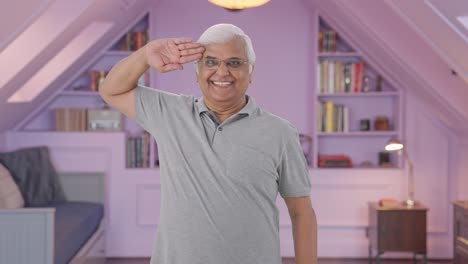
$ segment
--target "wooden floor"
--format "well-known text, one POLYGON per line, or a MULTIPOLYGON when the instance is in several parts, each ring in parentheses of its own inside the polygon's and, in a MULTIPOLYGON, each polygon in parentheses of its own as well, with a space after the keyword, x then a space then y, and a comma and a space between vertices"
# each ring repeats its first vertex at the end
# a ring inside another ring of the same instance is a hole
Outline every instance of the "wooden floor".
MULTIPOLYGON (((319 259, 319 264, 367 264, 369 260, 365 259, 319 259)), ((105 263, 110 264, 149 264, 149 259, 110 259, 105 263)), ((381 264, 411 264, 414 263, 410 260, 384 260, 386 259, 380 261, 381 264)), ((431 264, 450 264, 453 262, 449 260, 430 260, 426 263, 431 264)), ((283 264, 294 264, 294 259, 283 259, 283 264)))

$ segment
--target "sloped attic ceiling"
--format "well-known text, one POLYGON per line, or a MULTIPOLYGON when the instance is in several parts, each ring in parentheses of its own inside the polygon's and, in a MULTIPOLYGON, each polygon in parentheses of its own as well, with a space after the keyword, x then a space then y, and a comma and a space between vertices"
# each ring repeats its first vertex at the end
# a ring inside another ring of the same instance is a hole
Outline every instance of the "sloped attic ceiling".
MULTIPOLYGON (((454 54, 450 50, 455 42, 462 41, 461 36, 455 34, 447 24, 442 27, 433 28, 446 33, 434 32, 430 33, 435 35, 450 34, 452 38, 443 40, 437 39, 438 43, 445 43, 436 45, 432 39, 424 36, 414 20, 398 10, 407 8, 408 2, 421 5, 427 5, 425 0, 408 1, 404 0, 385 0, 381 1, 369 0, 350 1, 346 0, 304 0, 309 4, 317 8, 330 24, 341 33, 356 47, 366 47, 362 52, 389 78, 395 81, 400 88, 422 99, 430 107, 433 114, 456 133, 468 135, 468 105, 466 101, 468 97, 468 83, 458 76, 452 74, 452 69, 464 69, 459 71, 462 72, 468 70, 464 68, 466 61, 462 64, 454 60, 447 60, 446 54, 454 54)), ((434 12, 424 12, 426 22, 425 30, 429 30, 436 23, 440 24, 442 19, 434 12)), ((464 48, 456 52, 466 55, 468 51, 465 43, 464 48)), ((443 1, 447 5, 451 5, 452 1, 443 1)), ((442 1, 432 0, 440 5, 442 1)), ((457 6, 466 8, 466 4, 457 6)), ((419 12, 416 7, 412 12, 419 12)))
POLYGON ((3 12, 10 11, 11 15, 2 16, 0 67, 1 76, 0 81, 0 132, 13 129, 19 121, 24 120, 31 112, 45 104, 68 80, 71 76, 85 65, 90 63, 102 50, 115 41, 118 34, 126 29, 140 17, 155 0, 81 0, 71 5, 69 0, 56 0, 42 1, 22 0, 3 3, 2 8, 3 12), (19 16, 23 21, 16 19, 10 23, 9 18, 19 16), (24 92, 16 93, 24 88, 24 92), (15 102, 8 104, 8 100, 15 102))
POLYGON ((468 23, 465 28, 458 18, 465 17, 468 19, 468 1, 464 0, 431 0, 415 1, 395 0, 387 1, 388 5, 394 9, 400 16, 403 19, 430 44, 434 51, 456 71, 458 75, 468 83, 468 23))
POLYGON ((9 5, 5 8, 0 9, 0 15, 2 23, 0 29, 0 51, 4 49, 12 40, 22 32, 39 16, 44 12, 52 1, 50 0, 44 0, 40 1, 36 0, 22 0, 20 5, 9 5))

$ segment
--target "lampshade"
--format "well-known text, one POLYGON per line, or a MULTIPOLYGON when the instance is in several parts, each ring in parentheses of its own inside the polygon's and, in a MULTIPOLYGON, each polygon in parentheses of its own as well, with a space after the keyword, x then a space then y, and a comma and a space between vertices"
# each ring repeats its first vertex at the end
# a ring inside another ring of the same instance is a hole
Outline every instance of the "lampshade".
POLYGON ((393 151, 402 150, 404 148, 404 144, 400 141, 396 139, 390 139, 385 146, 385 150, 388 151, 393 151))
POLYGON ((229 9, 233 10, 237 10, 254 7, 260 6, 270 1, 271 0, 207 0, 210 2, 216 5, 229 9))

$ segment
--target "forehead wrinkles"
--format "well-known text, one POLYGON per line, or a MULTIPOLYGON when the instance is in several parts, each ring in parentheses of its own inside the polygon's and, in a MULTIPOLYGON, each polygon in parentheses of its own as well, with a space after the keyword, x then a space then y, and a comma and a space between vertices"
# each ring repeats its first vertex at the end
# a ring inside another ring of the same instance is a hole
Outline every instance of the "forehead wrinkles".
POLYGON ((220 59, 239 58, 247 58, 246 50, 243 39, 239 37, 236 37, 227 42, 223 43, 212 43, 205 46, 205 51, 203 57, 215 57, 220 59))

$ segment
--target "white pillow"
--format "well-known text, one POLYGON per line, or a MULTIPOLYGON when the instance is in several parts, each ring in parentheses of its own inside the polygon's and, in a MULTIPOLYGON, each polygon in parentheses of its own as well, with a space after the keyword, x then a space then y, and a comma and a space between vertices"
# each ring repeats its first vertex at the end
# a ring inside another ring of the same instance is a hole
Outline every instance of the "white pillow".
POLYGON ((14 181, 9 171, 0 163, 0 209, 15 209, 24 207, 24 200, 18 187, 14 181))

